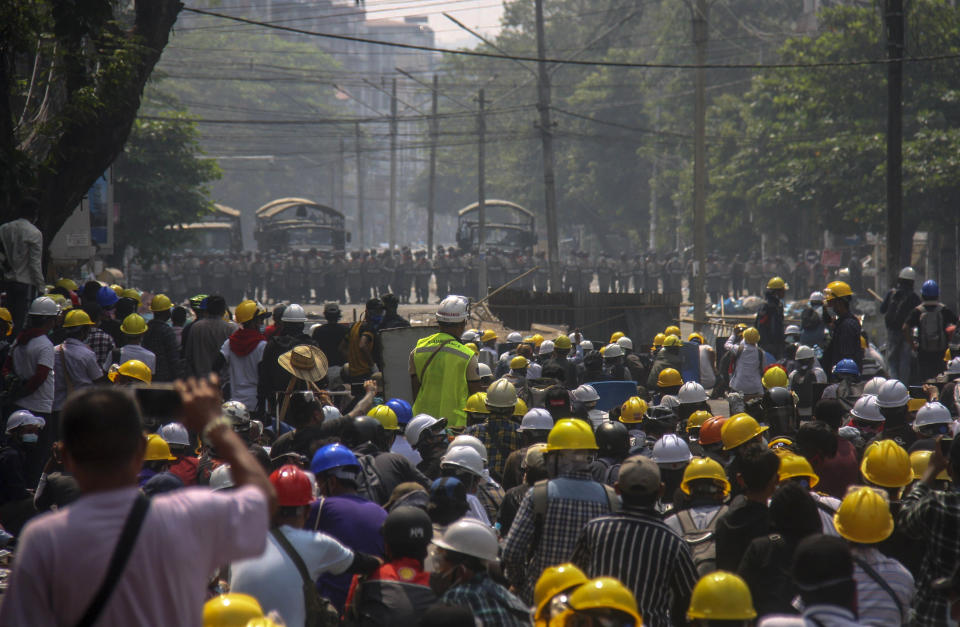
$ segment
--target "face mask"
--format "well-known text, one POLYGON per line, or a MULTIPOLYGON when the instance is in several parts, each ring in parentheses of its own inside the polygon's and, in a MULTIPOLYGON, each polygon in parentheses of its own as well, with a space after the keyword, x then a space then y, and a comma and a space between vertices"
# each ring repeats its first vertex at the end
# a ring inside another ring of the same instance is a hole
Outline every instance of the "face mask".
POLYGON ((21 436, 22 443, 27 444, 37 444, 39 437, 37 433, 26 433, 21 436))
POLYGON ((266 327, 265 323, 262 323, 258 325, 258 329, 260 333, 266 332, 265 331, 266 327))
POLYGON ((436 572, 430 573, 429 586, 434 593, 439 597, 452 586, 457 576, 456 574, 457 570, 455 567, 446 573, 436 572))
POLYGON ((369 320, 374 324, 379 324, 383 320, 383 316, 381 315, 371 315, 370 317, 369 315, 369 320))

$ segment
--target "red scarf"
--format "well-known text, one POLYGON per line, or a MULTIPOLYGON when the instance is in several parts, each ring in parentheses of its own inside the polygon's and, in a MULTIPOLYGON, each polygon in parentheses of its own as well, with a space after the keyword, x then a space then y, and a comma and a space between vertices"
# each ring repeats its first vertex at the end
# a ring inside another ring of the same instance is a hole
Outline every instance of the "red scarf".
POLYGON ((46 331, 41 328, 31 328, 22 330, 18 335, 16 339, 16 344, 22 346, 26 344, 31 340, 42 335, 46 335, 46 331))
POLYGON ((245 356, 252 352, 261 341, 266 341, 265 337, 258 329, 240 328, 229 337, 230 347, 231 352, 240 357, 245 356))

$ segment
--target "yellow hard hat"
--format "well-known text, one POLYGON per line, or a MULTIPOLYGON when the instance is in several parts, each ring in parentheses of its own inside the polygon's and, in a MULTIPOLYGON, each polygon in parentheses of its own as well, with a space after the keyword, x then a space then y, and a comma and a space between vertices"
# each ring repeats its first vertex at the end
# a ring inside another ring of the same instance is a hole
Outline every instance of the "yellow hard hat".
MULTIPOLYGON (((921 478, 929 464, 929 461, 932 455, 932 451, 926 450, 917 450, 910 453, 910 459, 913 472, 913 477, 916 481, 921 478)), ((945 468, 936 477, 937 480, 950 481, 950 476, 945 468)))
POLYGON ((772 366, 765 371, 762 377, 762 383, 764 388, 768 390, 775 387, 787 387, 788 383, 788 379, 787 374, 783 368, 779 366, 772 366))
POLYGON ((479 352, 479 348, 476 343, 473 342, 469 342, 464 344, 464 346, 471 350, 474 354, 478 354, 479 352))
POLYGON ((12 322, 12 316, 10 312, 7 308, 0 307, 0 319, 8 323, 6 334, 8 336, 12 334, 13 327, 12 322))
POLYGON ((629 397, 621 406, 620 422, 633 424, 642 422, 646 413, 648 406, 645 400, 637 396, 629 397))
POLYGON ((399 429, 397 416, 393 409, 387 405, 377 405, 369 410, 367 415, 374 418, 379 421, 385 430, 390 431, 398 431, 399 429))
POLYGON ((498 339, 497 333, 490 329, 486 329, 488 330, 484 330, 480 338, 481 342, 486 342, 496 340, 498 339))
POLYGON ((113 284, 109 286, 115 293, 118 297, 121 297, 124 288, 121 285, 117 284, 113 284))
POLYGON ((694 428, 699 428, 704 422, 712 417, 712 415, 709 411, 703 410, 697 410, 687 418, 686 430, 688 432, 694 428))
POLYGON ((755 345, 759 343, 760 337, 759 331, 754 327, 747 327, 743 332, 742 336, 746 343, 755 345))
POLYGON ((172 308, 173 304, 170 298, 164 294, 157 294, 151 299, 150 308, 151 312, 159 312, 166 311, 172 308))
POLYGON ((678 326, 674 325, 670 325, 663 331, 666 336, 674 335, 672 336, 680 337, 680 330, 678 326))
POLYGON ((794 454, 792 450, 795 444, 791 438, 785 436, 781 436, 771 440, 768 444, 768 448, 780 455, 794 454))
POLYGON ((60 307, 62 311, 68 301, 62 294, 56 293, 51 293, 46 296, 57 303, 60 307))
POLYGON ((234 314, 236 321, 241 324, 248 322, 258 316, 266 313, 266 310, 257 302, 253 300, 243 300, 235 309, 234 314))
POLYGON ((529 410, 527 405, 522 398, 518 398, 515 407, 513 415, 516 416, 524 416, 529 410))
POLYGON ((133 288, 124 288, 118 296, 122 298, 130 298, 136 301, 138 305, 141 304, 141 293, 137 290, 133 288))
POLYGON ((147 326, 143 317, 138 314, 134 313, 124 318, 121 328, 121 333, 128 335, 140 335, 146 332, 147 326))
POLYGON ((675 368, 665 368, 658 373, 657 382, 657 386, 662 388, 664 387, 679 386, 683 384, 682 376, 680 374, 675 368))
POLYGON ((776 290, 787 289, 788 286, 784 279, 778 276, 775 276, 768 281, 766 289, 771 290, 776 290))
POLYGON ((581 611, 595 609, 611 609, 623 612, 631 616, 635 621, 635 625, 641 625, 642 621, 638 611, 636 601, 632 592, 616 579, 611 577, 599 577, 580 585, 569 597, 567 606, 576 611, 581 611))
POLYGON ((813 489, 819 482, 819 477, 814 471, 809 461, 804 457, 790 453, 786 453, 780 456, 779 477, 779 481, 782 482, 789 479, 799 477, 805 477, 809 479, 809 487, 813 489))
POLYGON ((588 581, 588 577, 577 567, 570 563, 549 567, 544 570, 535 584, 533 605, 535 610, 534 619, 540 619, 544 609, 553 597, 571 588, 582 585, 588 581))
POLYGON ((598 446, 592 429, 588 423, 579 419, 565 418, 557 421, 548 435, 546 452, 565 450, 597 450, 598 446))
POLYGON ((70 291, 76 291, 78 287, 77 283, 71 279, 67 278, 59 278, 55 283, 55 287, 64 288, 70 291))
POLYGON ((829 283, 824 292, 827 301, 831 300, 835 298, 840 298, 852 296, 853 292, 849 285, 845 282, 841 281, 834 281, 829 283))
POLYGON ((710 479, 719 482, 723 485, 723 495, 725 496, 730 493, 731 486, 724 470, 720 463, 713 459, 708 457, 693 457, 684 470, 681 486, 681 490, 686 494, 692 494, 688 484, 692 481, 702 479, 710 479))
POLYGON ((757 614, 753 606, 750 590, 745 581, 736 574, 724 571, 715 571, 704 576, 699 580, 693 589, 687 615, 687 620, 730 621, 743 621, 755 619, 757 614))
POLYGON ((203 627, 246 627, 250 620, 264 617, 262 608, 256 598, 249 595, 237 593, 229 593, 209 599, 203 606, 203 627))
POLYGON ((705 344, 706 340, 702 334, 698 332, 694 332, 689 335, 687 341, 690 342, 694 341, 696 338, 701 344, 705 344))
POLYGON ((721 431, 721 437, 723 444, 723 450, 731 450, 751 440, 762 433, 768 430, 769 427, 762 426, 751 416, 745 413, 739 413, 729 418, 723 425, 721 431))
POLYGON ((172 455, 168 444, 160 435, 154 434, 148 434, 147 439, 146 450, 144 458, 145 461, 157 461, 161 460, 172 461, 178 459, 172 455))
POLYGON ((873 544, 883 541, 891 535, 894 529, 894 522, 887 499, 877 490, 866 486, 853 489, 845 496, 833 518, 836 531, 841 537, 860 544, 873 544))
POLYGON ((565 335, 559 335, 554 342, 555 349, 568 350, 572 348, 572 343, 569 337, 565 335))
POLYGON ((463 411, 473 413, 484 414, 488 414, 490 413, 486 405, 486 392, 476 392, 468 397, 468 398, 463 411))
POLYGON ((541 334, 537 333, 531 337, 531 339, 535 346, 539 348, 539 347, 544 340, 544 338, 541 334))
POLYGON ((248 621, 244 627, 285 627, 285 624, 276 622, 272 619, 267 617, 262 617, 260 618, 254 618, 248 621))
POLYGON ((875 485, 890 488, 904 487, 913 480, 913 472, 909 456, 906 450, 892 440, 887 439, 877 441, 868 446, 864 454, 861 466, 861 473, 866 480, 875 485))
POLYGON ((653 343, 653 347, 662 346, 665 340, 666 335, 662 333, 658 333, 654 338, 653 343))
POLYGON ((625 333, 624 333, 620 331, 617 331, 611 334, 610 340, 608 344, 616 343, 620 338, 625 337, 625 333))
POLYGON ((93 323, 88 314, 83 309, 75 309, 77 310, 72 310, 67 313, 62 326, 65 328, 70 328, 80 326, 91 326, 93 323))
POLYGON ((119 375, 139 380, 144 383, 150 384, 152 381, 152 372, 148 366, 143 362, 138 360, 129 360, 116 367, 111 369, 107 376, 110 381, 115 381, 116 377, 119 375))
POLYGON ((663 343, 663 347, 673 347, 682 345, 682 341, 679 337, 675 335, 670 334, 665 336, 663 343))
POLYGON ((519 370, 527 368, 529 364, 528 360, 523 355, 517 355, 512 358, 509 363, 509 367, 514 370, 519 370))

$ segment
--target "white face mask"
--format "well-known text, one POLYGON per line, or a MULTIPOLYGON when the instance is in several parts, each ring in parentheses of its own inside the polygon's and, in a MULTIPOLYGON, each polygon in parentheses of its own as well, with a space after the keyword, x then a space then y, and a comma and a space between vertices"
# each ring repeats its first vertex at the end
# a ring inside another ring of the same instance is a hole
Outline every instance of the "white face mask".
POLYGON ((37 443, 40 436, 36 433, 26 433, 21 436, 21 441, 24 443, 37 443))

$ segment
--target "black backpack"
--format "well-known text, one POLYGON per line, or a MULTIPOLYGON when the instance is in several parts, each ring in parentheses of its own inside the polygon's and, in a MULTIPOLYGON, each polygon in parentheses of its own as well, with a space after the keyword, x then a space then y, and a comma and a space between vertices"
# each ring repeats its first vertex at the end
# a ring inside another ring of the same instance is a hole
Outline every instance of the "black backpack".
POLYGON ((919 349, 925 352, 943 353, 948 348, 948 339, 944 328, 943 305, 938 303, 933 310, 929 310, 923 305, 916 308, 920 313, 917 328, 919 349))

